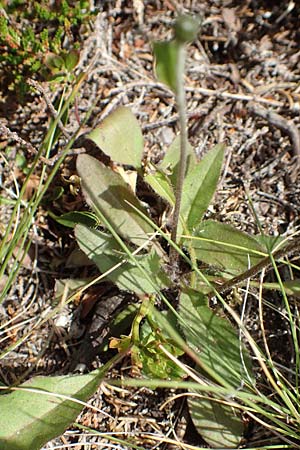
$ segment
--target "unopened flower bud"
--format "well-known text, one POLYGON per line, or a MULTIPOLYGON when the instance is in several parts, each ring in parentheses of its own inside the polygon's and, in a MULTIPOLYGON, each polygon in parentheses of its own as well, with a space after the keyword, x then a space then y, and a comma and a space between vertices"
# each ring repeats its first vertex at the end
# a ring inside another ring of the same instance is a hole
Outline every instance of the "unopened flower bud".
POLYGON ((199 30, 200 21, 199 18, 192 17, 191 15, 182 15, 177 18, 175 23, 174 26, 175 36, 176 40, 180 42, 181 43, 186 43, 195 39, 199 30))

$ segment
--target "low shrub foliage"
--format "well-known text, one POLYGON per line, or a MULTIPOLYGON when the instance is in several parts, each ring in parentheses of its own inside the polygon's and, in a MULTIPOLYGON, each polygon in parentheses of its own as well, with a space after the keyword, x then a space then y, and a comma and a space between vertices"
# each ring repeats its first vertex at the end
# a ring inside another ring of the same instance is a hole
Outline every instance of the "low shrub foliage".
POLYGON ((22 97, 29 89, 27 82, 28 77, 34 77, 59 82, 69 81, 73 78, 72 71, 78 61, 80 45, 79 30, 82 25, 88 25, 95 13, 91 11, 89 1, 81 0, 77 2, 72 2, 65 0, 59 1, 59 6, 52 2, 43 1, 39 2, 14 0, 9 2, 5 2, 0 12, 0 69, 2 73, 2 82, 11 90, 18 90, 22 97))

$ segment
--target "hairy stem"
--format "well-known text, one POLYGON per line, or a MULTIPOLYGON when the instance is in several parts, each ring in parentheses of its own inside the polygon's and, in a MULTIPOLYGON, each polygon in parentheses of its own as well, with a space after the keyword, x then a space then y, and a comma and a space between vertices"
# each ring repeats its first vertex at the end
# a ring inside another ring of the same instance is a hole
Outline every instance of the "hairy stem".
MULTIPOLYGON (((180 139, 180 157, 178 174, 176 188, 175 201, 175 205, 172 219, 171 230, 171 240, 176 243, 177 239, 177 234, 183 188, 183 185, 186 171, 187 159, 187 126, 186 103, 184 83, 185 56, 186 52, 184 44, 180 44, 178 50, 178 58, 176 70, 176 99, 179 117, 180 139)), ((175 248, 171 246, 170 253, 170 262, 175 271, 178 261, 178 254, 175 248)))

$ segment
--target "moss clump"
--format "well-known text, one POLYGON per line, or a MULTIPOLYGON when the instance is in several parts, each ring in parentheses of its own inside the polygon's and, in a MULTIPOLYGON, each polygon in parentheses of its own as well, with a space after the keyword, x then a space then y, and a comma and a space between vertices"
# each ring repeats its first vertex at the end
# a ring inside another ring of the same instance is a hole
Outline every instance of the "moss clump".
POLYGON ((26 82, 27 77, 44 78, 50 70, 44 67, 44 57, 50 52, 60 56, 71 49, 78 49, 80 45, 80 29, 83 24, 89 23, 95 12, 90 11, 89 1, 84 0, 73 2, 65 0, 50 2, 43 0, 39 2, 16 0, 0 2, 0 84, 7 89, 13 90, 17 88, 20 93, 27 91, 26 82))

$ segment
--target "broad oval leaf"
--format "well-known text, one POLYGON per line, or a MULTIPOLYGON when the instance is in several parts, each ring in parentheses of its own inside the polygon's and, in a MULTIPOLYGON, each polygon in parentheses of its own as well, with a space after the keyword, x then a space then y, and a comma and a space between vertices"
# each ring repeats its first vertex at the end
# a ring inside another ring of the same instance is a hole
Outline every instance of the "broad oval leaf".
POLYGON ((217 144, 211 151, 188 173, 184 182, 181 207, 181 214, 186 224, 188 230, 192 232, 196 226, 198 226, 211 201, 216 189, 222 165, 224 154, 224 144, 217 144))
POLYGON ((209 445, 213 448, 237 448, 243 436, 243 423, 237 410, 232 407, 219 403, 215 401, 195 396, 196 397, 188 397, 188 406, 191 418, 198 432, 209 445))
MULTIPOLYGON (((132 291, 138 294, 151 293, 157 292, 158 289, 168 286, 169 282, 167 277, 161 267, 161 260, 155 251, 152 251, 145 255, 136 255, 135 260, 143 267, 142 271, 133 261, 129 261, 116 268, 107 275, 107 278, 116 284, 120 289, 132 291)), ((90 229, 82 225, 78 225, 75 229, 75 235, 80 248, 97 266, 102 273, 105 273, 116 266, 124 259, 129 258, 122 251, 118 244, 112 236, 95 229, 90 229)))
POLYGON ((102 121, 102 123, 90 133, 88 137, 106 154, 114 161, 119 163, 133 166, 138 169, 141 165, 141 161, 144 145, 143 138, 140 126, 136 118, 129 108, 124 107, 120 107, 102 121))
POLYGON ((95 213, 100 212, 112 226, 118 234, 129 240, 136 245, 142 245, 148 240, 153 231, 148 222, 144 219, 130 206, 132 205, 144 214, 147 214, 137 198, 120 175, 114 172, 96 159, 86 154, 78 155, 77 162, 77 169, 81 179, 83 191, 88 204, 94 209, 95 213))
POLYGON ((97 388, 106 372, 108 366, 104 367, 87 375, 65 376, 47 377, 41 376, 35 377, 20 386, 21 390, 17 390, 4 395, 0 395, 0 450, 39 450, 45 443, 59 435, 74 421, 84 406, 71 400, 87 401, 97 388))
POLYGON ((64 55, 65 66, 68 71, 68 72, 72 72, 78 64, 80 59, 80 54, 79 50, 73 49, 69 51, 64 55))
POLYGON ((201 222, 194 235, 188 243, 195 249, 196 258, 208 264, 227 271, 228 273, 235 274, 242 272, 248 269, 259 262, 264 256, 265 251, 261 244, 256 239, 245 233, 236 229, 230 225, 211 220, 201 222))

